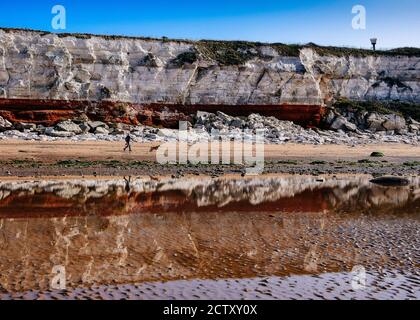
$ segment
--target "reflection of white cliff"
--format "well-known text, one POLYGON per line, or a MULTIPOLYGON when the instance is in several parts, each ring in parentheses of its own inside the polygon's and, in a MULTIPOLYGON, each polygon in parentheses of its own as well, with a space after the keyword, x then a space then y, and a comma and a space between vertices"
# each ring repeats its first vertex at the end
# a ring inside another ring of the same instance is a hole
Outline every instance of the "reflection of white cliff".
MULTIPOLYGON (((145 179, 135 179, 130 186, 130 193, 138 194, 145 193, 161 193, 175 191, 183 193, 186 199, 194 202, 199 207, 214 205, 221 207, 241 201, 246 201, 255 206, 263 203, 274 202, 284 198, 292 198, 304 192, 312 193, 324 189, 323 196, 332 207, 345 203, 362 202, 368 206, 377 206, 386 204, 401 205, 410 200, 415 201, 420 197, 420 178, 411 178, 411 187, 387 188, 371 184, 368 177, 361 176, 357 177, 348 177, 341 179, 329 178, 322 182, 317 177, 301 176, 291 176, 273 177, 269 176, 251 179, 229 179, 225 178, 215 179, 164 179, 159 182, 145 179)), ((110 195, 118 197, 125 193, 125 180, 72 180, 60 181, 14 181, 0 182, 0 200, 7 199, 11 194, 32 195, 39 193, 52 193, 64 199, 77 198, 80 202, 100 198, 110 195)))

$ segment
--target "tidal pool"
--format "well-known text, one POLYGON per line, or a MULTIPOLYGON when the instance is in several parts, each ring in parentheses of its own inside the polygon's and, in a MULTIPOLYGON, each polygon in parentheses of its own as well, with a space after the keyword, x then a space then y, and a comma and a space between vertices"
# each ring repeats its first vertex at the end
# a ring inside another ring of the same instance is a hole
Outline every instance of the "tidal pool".
POLYGON ((368 176, 317 177, 305 176, 262 176, 250 178, 229 177, 214 179, 204 177, 154 180, 140 178, 81 180, 0 181, 0 298, 53 298, 54 293, 59 298, 146 298, 176 299, 223 298, 371 298, 386 297, 419 298, 419 274, 420 178, 411 178, 409 187, 384 187, 372 184, 368 176), (365 291, 355 292, 351 285, 350 271, 356 266, 364 266, 373 279, 365 291), (54 266, 64 267, 66 291, 50 290, 54 266))

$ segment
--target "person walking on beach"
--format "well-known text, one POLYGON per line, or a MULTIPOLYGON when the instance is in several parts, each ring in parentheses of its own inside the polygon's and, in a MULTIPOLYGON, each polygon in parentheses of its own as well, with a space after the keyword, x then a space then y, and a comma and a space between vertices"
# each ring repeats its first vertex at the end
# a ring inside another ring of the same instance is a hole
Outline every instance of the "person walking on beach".
POLYGON ((128 147, 130 153, 132 150, 131 145, 131 141, 132 139, 129 133, 128 133, 125 139, 126 144, 124 148, 124 151, 126 151, 128 147))

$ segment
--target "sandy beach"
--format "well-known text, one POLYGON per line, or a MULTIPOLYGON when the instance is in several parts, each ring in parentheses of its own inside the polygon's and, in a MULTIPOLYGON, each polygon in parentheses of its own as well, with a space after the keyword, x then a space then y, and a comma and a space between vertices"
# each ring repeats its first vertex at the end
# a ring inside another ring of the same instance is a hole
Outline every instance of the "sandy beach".
MULTIPOLYGON (((150 152, 150 148, 160 145, 155 143, 133 143, 133 153, 122 152, 123 142, 107 142, 103 141, 85 142, 60 141, 54 142, 31 142, 19 140, 0 140, 0 148, 2 152, 0 155, 0 161, 19 159, 19 160, 30 159, 37 161, 49 162, 66 159, 113 160, 154 160, 154 153, 150 152)), ((372 152, 379 151, 383 152, 387 158, 396 162, 401 162, 420 159, 420 146, 397 144, 369 145, 365 145, 354 147, 343 145, 325 145, 286 144, 282 145, 265 145, 265 155, 267 160, 308 159, 335 160, 339 159, 346 160, 354 160, 368 157, 372 152)))
MULTIPOLYGON (((245 165, 236 164, 226 165, 193 165, 189 164, 173 165, 160 164, 156 162, 156 152, 151 149, 160 145, 155 143, 134 144, 132 153, 122 151, 123 144, 118 142, 29 142, 14 140, 1 140, 0 145, 1 152, 0 157, 0 176, 6 177, 71 176, 130 176, 149 175, 153 176, 168 175, 184 176, 189 175, 198 175, 219 176, 229 174, 240 174, 245 172, 245 165)), ((265 158, 264 173, 315 174, 371 174, 375 176, 386 175, 416 175, 419 171, 420 147, 416 146, 397 144, 371 145, 353 147, 341 145, 324 145, 320 146, 293 144, 283 145, 265 145, 265 158), (370 158, 371 152, 383 152, 384 157, 378 158, 370 158)))

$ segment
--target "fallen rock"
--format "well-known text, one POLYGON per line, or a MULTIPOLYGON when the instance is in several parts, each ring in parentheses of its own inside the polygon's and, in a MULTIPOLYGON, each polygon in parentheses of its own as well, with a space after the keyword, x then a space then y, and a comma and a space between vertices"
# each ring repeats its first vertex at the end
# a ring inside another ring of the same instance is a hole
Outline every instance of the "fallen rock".
POLYGON ((240 128, 240 129, 244 127, 245 127, 246 123, 244 120, 239 119, 235 119, 231 121, 230 126, 234 128, 240 128))
POLYGON ((104 127, 100 126, 98 128, 97 126, 94 133, 96 134, 100 134, 107 135, 109 134, 109 130, 104 127))
POLYGON ((38 125, 36 129, 36 132, 38 132, 38 134, 45 134, 46 128, 46 127, 42 125, 38 125))
POLYGON ((417 121, 411 118, 409 118, 407 122, 408 124, 408 128, 410 132, 417 133, 419 130, 420 132, 420 122, 417 121))
POLYGON ((91 128, 90 127, 86 122, 81 122, 83 123, 79 124, 79 126, 82 131, 82 133, 87 133, 89 132, 91 128))
POLYGON ((15 126, 17 130, 24 131, 22 130, 27 130, 32 131, 36 130, 36 124, 32 123, 17 123, 15 126))
POLYGON ((159 129, 157 133, 157 136, 168 139, 174 139, 178 138, 178 132, 170 129, 159 129))
POLYGON ((336 114, 333 109, 329 109, 328 113, 326 115, 323 120, 325 124, 329 127, 330 127, 336 118, 337 115, 336 114))
POLYGON ((379 131, 397 131, 407 129, 407 124, 404 118, 398 115, 394 114, 384 114, 372 113, 368 116, 367 120, 367 129, 374 132, 379 131))
POLYGON ((400 116, 393 114, 391 115, 386 115, 384 116, 385 120, 382 125, 387 131, 397 130, 401 130, 406 129, 406 123, 405 119, 400 116))
POLYGON ((90 121, 86 123, 88 124, 87 125, 93 130, 91 131, 95 131, 96 128, 101 127, 108 129, 108 125, 106 123, 99 121, 90 121))
POLYGON ((367 118, 366 120, 367 122, 367 129, 374 132, 379 131, 383 131, 384 129, 385 128, 381 125, 384 121, 384 120, 379 114, 375 113, 371 113, 367 118))
POLYGON ((62 138, 68 138, 72 137, 76 135, 74 132, 60 131, 53 129, 55 128, 50 127, 45 129, 45 134, 48 136, 62 138))
POLYGON ((197 124, 201 124, 203 125, 215 119, 215 115, 211 113, 206 112, 198 111, 196 115, 196 120, 197 124))
POLYGON ((4 118, 0 116, 0 132, 8 130, 11 130, 13 128, 13 124, 6 119, 4 119, 4 118))
POLYGON ((357 126, 354 124, 350 122, 343 116, 337 116, 333 122, 330 127, 330 129, 335 130, 351 131, 355 131, 357 130, 357 126))
POLYGON ((216 114, 219 119, 226 125, 230 125, 234 119, 233 117, 226 114, 220 111, 217 111, 217 114, 216 114))
POLYGON ((71 121, 65 121, 60 123, 55 126, 55 130, 59 131, 72 132, 76 134, 81 134, 83 131, 80 126, 71 121))

